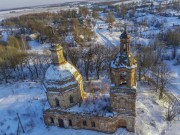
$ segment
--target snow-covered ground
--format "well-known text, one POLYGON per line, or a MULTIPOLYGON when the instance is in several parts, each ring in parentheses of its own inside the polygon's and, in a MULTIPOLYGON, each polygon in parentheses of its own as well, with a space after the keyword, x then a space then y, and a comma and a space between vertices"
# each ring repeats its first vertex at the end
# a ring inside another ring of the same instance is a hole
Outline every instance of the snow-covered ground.
MULTIPOLYGON (((61 134, 66 135, 98 135, 100 134, 105 135, 105 133, 97 132, 96 131, 82 130, 67 129, 55 127, 48 127, 44 124, 43 117, 43 110, 47 100, 46 96, 45 91, 41 83, 35 82, 26 81, 24 82, 15 82, 7 84, 0 84, 0 115, 1 113, 0 122, 0 134, 5 134, 9 135, 12 134, 12 135, 16 134, 18 125, 18 119, 16 113, 20 114, 19 115, 25 131, 25 135, 42 135, 40 134, 49 135, 57 135, 61 134)), ((164 115, 166 110, 163 105, 157 98, 151 87, 147 86, 149 85, 138 83, 137 107, 136 134, 139 135, 158 135, 162 134, 167 135, 171 135, 172 132, 174 135, 178 135, 178 126, 180 126, 180 122, 176 121, 170 124, 166 123, 164 115)), ((135 135, 127 131, 126 129, 121 128, 112 135, 135 135)))
POLYGON ((56 12, 62 10, 67 10, 72 9, 68 6, 65 6, 61 7, 46 7, 48 8, 43 7, 28 9, 16 10, 18 11, 14 10, 12 10, 16 12, 4 11, 0 11, 0 20, 9 18, 13 17, 17 17, 23 15, 38 13, 47 12, 56 12))
POLYGON ((165 26, 163 27, 169 27, 175 25, 180 25, 180 19, 177 17, 166 17, 158 15, 150 14, 146 14, 145 16, 139 17, 138 16, 138 20, 137 18, 138 22, 144 20, 145 20, 149 23, 152 23, 158 21, 162 23, 165 23, 165 26))
POLYGON ((33 82, 18 82, 20 83, 16 83, 10 84, 12 83, 0 85, 0 112, 1 116, 0 117, 0 134, 5 134, 5 133, 9 135, 12 134, 16 134, 18 125, 18 121, 16 113, 19 113, 19 115, 27 134, 33 129, 35 124, 38 127, 42 122, 42 116, 43 104, 45 103, 46 99, 45 93, 43 89, 40 84, 33 82))
POLYGON ((180 121, 173 121, 172 123, 168 123, 165 119, 165 115, 167 110, 164 106, 162 101, 158 100, 157 96, 152 89, 152 88, 147 85, 143 84, 142 85, 138 85, 138 89, 137 104, 136 102, 137 108, 137 123, 135 124, 140 125, 139 129, 137 125, 137 133, 140 135, 171 135, 172 132, 173 134, 174 135, 178 135, 179 133, 178 127, 180 126, 180 121))
POLYGON ((180 101, 180 65, 175 65, 176 61, 175 63, 175 59, 174 61, 166 61, 167 65, 169 66, 171 73, 172 71, 171 75, 171 79, 172 77, 171 83, 169 87, 171 93, 173 93, 180 101))
POLYGON ((46 51, 49 50, 50 46, 50 44, 48 43, 41 44, 37 41, 33 40, 34 41, 29 41, 27 42, 29 47, 31 48, 27 51, 30 52, 35 52, 41 54, 42 54, 46 51))

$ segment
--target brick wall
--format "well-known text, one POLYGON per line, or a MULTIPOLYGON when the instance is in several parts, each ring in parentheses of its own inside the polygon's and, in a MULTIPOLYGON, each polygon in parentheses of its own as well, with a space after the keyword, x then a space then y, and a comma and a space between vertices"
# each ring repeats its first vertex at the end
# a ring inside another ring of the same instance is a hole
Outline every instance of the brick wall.
POLYGON ((58 110, 46 110, 44 113, 44 120, 46 124, 50 126, 54 125, 55 126, 67 128, 82 129, 94 130, 103 132, 108 133, 114 133, 117 129, 118 128, 123 127, 127 128, 128 131, 135 132, 135 117, 131 116, 124 115, 120 115, 112 117, 93 116, 93 115, 88 114, 74 113, 66 112, 58 110), (62 120, 63 122, 63 127, 62 124, 62 120), (52 120, 53 118, 53 122, 52 120))

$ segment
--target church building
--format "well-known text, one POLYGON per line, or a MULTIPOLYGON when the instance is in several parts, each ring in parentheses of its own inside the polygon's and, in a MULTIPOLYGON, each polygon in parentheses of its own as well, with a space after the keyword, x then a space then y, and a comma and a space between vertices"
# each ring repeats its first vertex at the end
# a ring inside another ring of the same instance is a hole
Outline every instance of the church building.
MULTIPOLYGON (((63 49, 60 45, 51 47, 52 64, 48 69, 46 73, 44 81, 44 85, 46 89, 48 104, 45 110, 43 115, 45 124, 49 126, 57 126, 63 128, 85 129, 98 131, 108 133, 113 133, 119 128, 125 128, 131 132, 135 132, 136 103, 136 75, 137 65, 136 61, 130 52, 130 36, 125 29, 120 38, 120 50, 115 59, 111 63, 111 67, 110 71, 111 75, 111 83, 109 95, 107 100, 110 104, 109 109, 105 110, 95 110, 91 109, 94 104, 88 103, 90 106, 86 105, 88 100, 88 94, 84 92, 83 80, 81 75, 78 71, 73 65, 66 61, 63 54, 63 49)), ((101 104, 104 100, 101 100, 101 97, 99 97, 99 101, 95 105, 101 104)))

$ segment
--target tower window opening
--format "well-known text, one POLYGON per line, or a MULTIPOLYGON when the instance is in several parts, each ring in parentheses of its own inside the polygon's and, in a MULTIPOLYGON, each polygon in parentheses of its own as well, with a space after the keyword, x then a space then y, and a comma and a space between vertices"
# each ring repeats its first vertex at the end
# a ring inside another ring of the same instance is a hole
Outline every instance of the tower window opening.
POLYGON ((124 44, 123 47, 124 51, 126 51, 126 44, 124 44))
POLYGON ((57 98, 55 99, 56 107, 58 107, 60 106, 59 100, 57 98))
POLYGON ((52 125, 54 122, 54 120, 51 116, 50 121, 52 125))
POLYGON ((73 98, 74 97, 70 96, 70 103, 71 103, 75 102, 73 100, 73 98))
POLYGON ((91 126, 94 127, 96 127, 95 122, 91 122, 91 126))
POLYGON ((126 85, 127 83, 127 73, 125 72, 121 72, 120 75, 120 85, 126 85))

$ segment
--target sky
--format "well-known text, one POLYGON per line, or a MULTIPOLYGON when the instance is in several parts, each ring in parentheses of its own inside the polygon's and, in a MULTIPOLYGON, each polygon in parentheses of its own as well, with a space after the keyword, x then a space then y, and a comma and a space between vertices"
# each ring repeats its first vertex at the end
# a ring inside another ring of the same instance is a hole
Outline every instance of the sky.
POLYGON ((32 6, 40 5, 51 4, 61 3, 65 2, 76 1, 81 1, 79 0, 0 0, 0 9, 4 9, 15 8, 19 7, 32 6))

